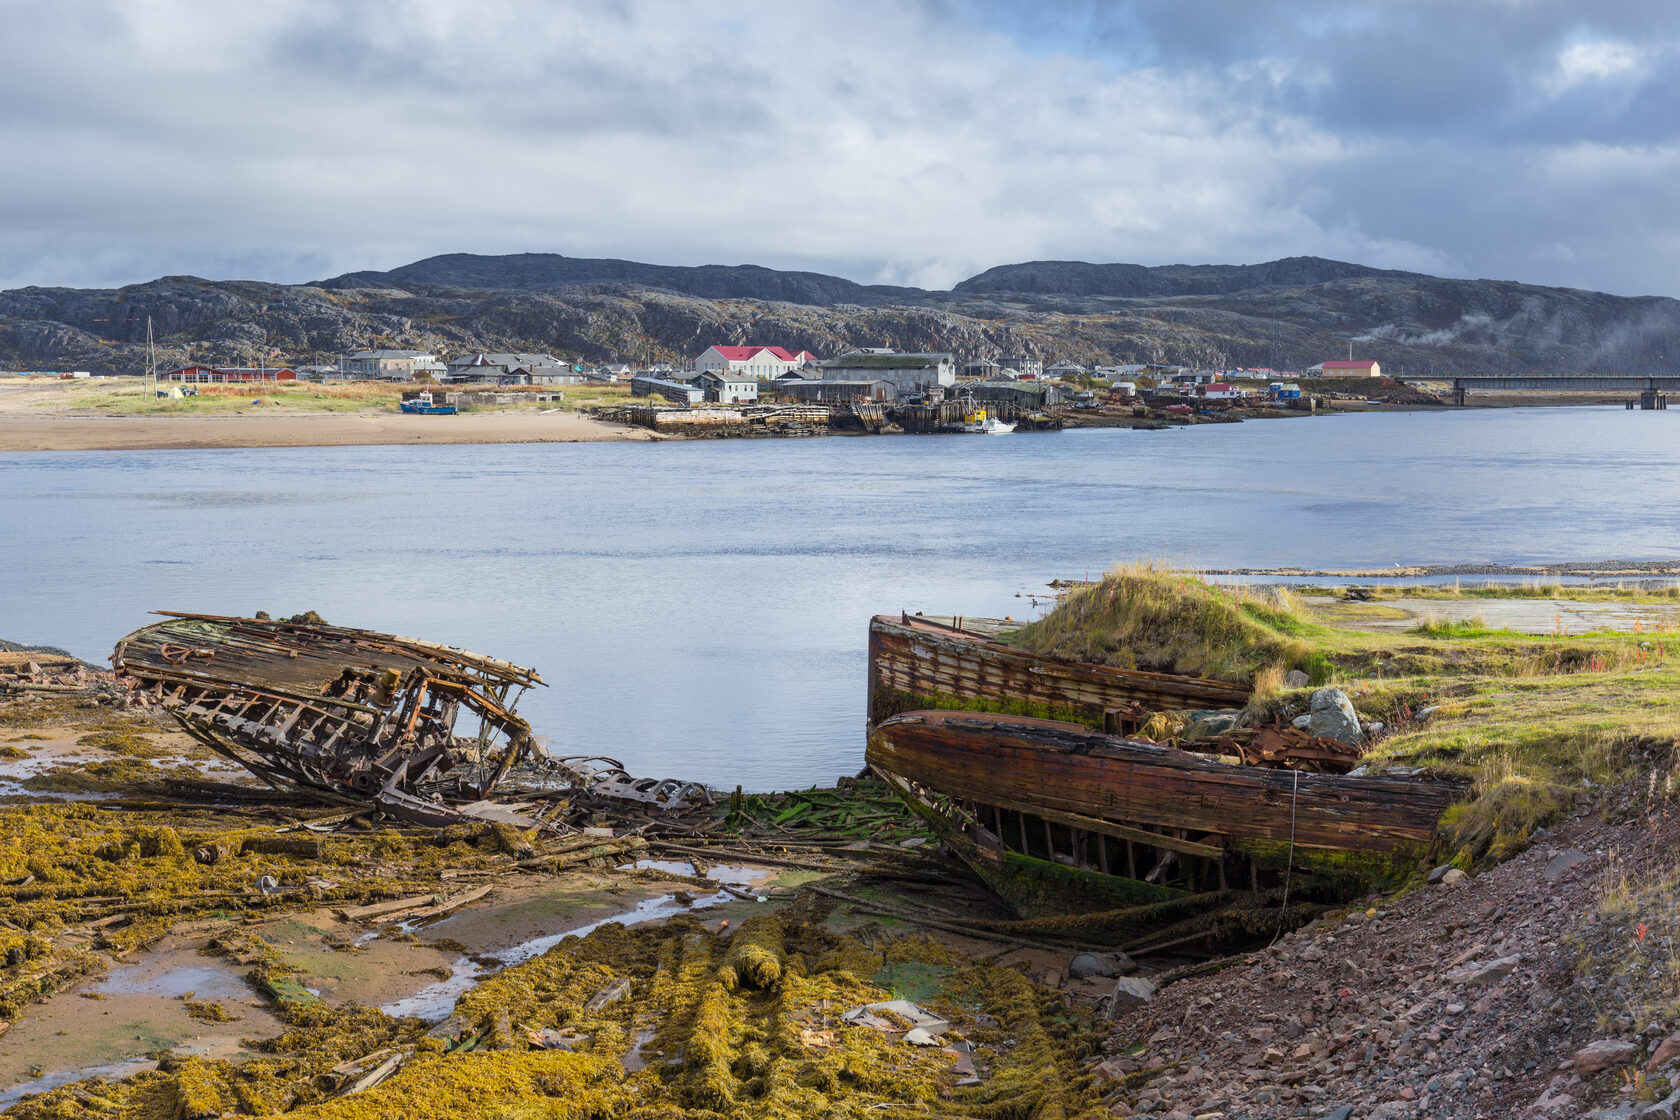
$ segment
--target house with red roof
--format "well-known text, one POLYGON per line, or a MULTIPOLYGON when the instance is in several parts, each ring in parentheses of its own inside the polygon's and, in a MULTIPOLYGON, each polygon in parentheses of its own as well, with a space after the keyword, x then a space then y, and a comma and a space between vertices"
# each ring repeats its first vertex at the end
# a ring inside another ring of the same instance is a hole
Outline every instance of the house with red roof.
POLYGON ((1322 363, 1308 368, 1308 374, 1326 377, 1382 377, 1379 363, 1371 360, 1335 360, 1322 363))
POLYGON ((772 379, 816 361, 815 356, 808 351, 792 352, 780 346, 736 346, 712 345, 695 360, 694 368, 697 373, 715 372, 740 374, 756 379, 772 379))

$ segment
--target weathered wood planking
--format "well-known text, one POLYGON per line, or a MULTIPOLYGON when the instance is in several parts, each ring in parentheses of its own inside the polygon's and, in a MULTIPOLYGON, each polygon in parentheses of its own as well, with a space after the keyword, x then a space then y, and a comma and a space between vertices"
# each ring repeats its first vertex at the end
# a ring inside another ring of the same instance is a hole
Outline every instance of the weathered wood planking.
POLYGON ((1012 648, 987 638, 917 618, 877 616, 871 621, 869 637, 869 711, 875 715, 877 690, 884 687, 915 696, 938 696, 1032 703, 1079 711, 1098 724, 1105 710, 1138 700, 1158 709, 1242 706, 1252 693, 1248 686, 1213 680, 1060 660, 1012 648))
POLYGON ((1455 783, 1425 779, 1357 778, 1229 765, 1176 749, 1099 734, 1080 726, 1041 719, 956 712, 914 712, 892 717, 873 729, 866 756, 871 765, 950 796, 986 804, 1028 805, 1105 820, 1218 834, 1234 840, 1293 841, 1297 847, 1347 851, 1391 852, 1409 845, 1428 845, 1439 817, 1461 791, 1455 783))

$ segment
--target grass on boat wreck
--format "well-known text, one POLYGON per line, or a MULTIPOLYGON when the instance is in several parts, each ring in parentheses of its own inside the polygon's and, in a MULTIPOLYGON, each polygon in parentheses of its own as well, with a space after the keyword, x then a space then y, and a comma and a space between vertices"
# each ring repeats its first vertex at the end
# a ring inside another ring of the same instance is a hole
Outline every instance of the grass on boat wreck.
MULTIPOLYGON (((1006 639, 1036 652, 1158 671, 1193 673, 1254 684, 1256 713, 1293 715, 1305 710, 1312 689, 1287 690, 1281 683, 1289 669, 1304 669, 1317 687, 1329 683, 1345 689, 1362 715, 1385 723, 1385 732, 1367 747, 1371 767, 1424 766, 1474 782, 1472 800, 1449 811, 1442 824, 1443 855, 1466 863, 1519 851, 1536 829, 1558 817, 1587 784, 1607 784, 1651 764, 1653 792, 1671 793, 1676 781, 1671 754, 1680 732, 1680 634, 1664 631, 1534 635, 1470 625, 1420 625, 1403 634, 1358 630, 1359 603, 1310 608, 1289 592, 1269 587, 1224 587, 1143 565, 1117 567, 1098 582, 1073 591, 1047 616, 1006 639)), ((1647 593, 1626 592, 1636 602, 1647 593)))

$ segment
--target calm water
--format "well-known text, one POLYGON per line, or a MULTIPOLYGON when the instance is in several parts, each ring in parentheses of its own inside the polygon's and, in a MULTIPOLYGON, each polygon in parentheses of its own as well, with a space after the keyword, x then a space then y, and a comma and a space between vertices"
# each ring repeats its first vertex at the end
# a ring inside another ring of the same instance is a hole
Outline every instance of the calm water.
POLYGON ((1329 416, 1159 432, 1079 431, 1043 435, 455 447, 0 454, 1 637, 62 646, 98 663, 155 608, 227 613, 318 611, 330 621, 437 639, 537 667, 550 682, 520 707, 557 751, 613 754, 641 773, 768 789, 830 781, 861 766, 866 624, 870 614, 900 610, 1027 617, 1049 578, 1100 573, 1113 560, 1149 557, 1208 567, 1329 567, 1472 561, 1512 563, 1680 558, 1680 416, 1605 408, 1329 416))

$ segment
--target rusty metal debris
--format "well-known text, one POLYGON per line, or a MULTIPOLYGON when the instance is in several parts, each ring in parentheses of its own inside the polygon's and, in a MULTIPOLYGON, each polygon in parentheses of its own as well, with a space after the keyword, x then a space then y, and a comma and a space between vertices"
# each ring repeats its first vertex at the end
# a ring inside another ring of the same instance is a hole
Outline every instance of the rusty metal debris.
POLYGON ((602 756, 572 756, 548 760, 547 768, 579 792, 574 801, 597 799, 610 804, 617 803, 676 812, 714 804, 710 791, 702 784, 676 779, 636 778, 630 775, 618 760, 602 756))
POLYGON ((545 683, 534 670, 441 644, 318 622, 159 612, 167 617, 120 640, 112 657, 118 679, 137 694, 162 705, 192 737, 271 784, 336 802, 371 801, 392 816, 427 826, 474 820, 532 827, 556 790, 592 804, 671 812, 712 804, 708 790, 694 782, 634 778, 614 758, 548 758, 514 708, 527 689, 545 683), (548 790, 524 802, 493 801, 490 794, 518 767, 541 777, 548 790))

